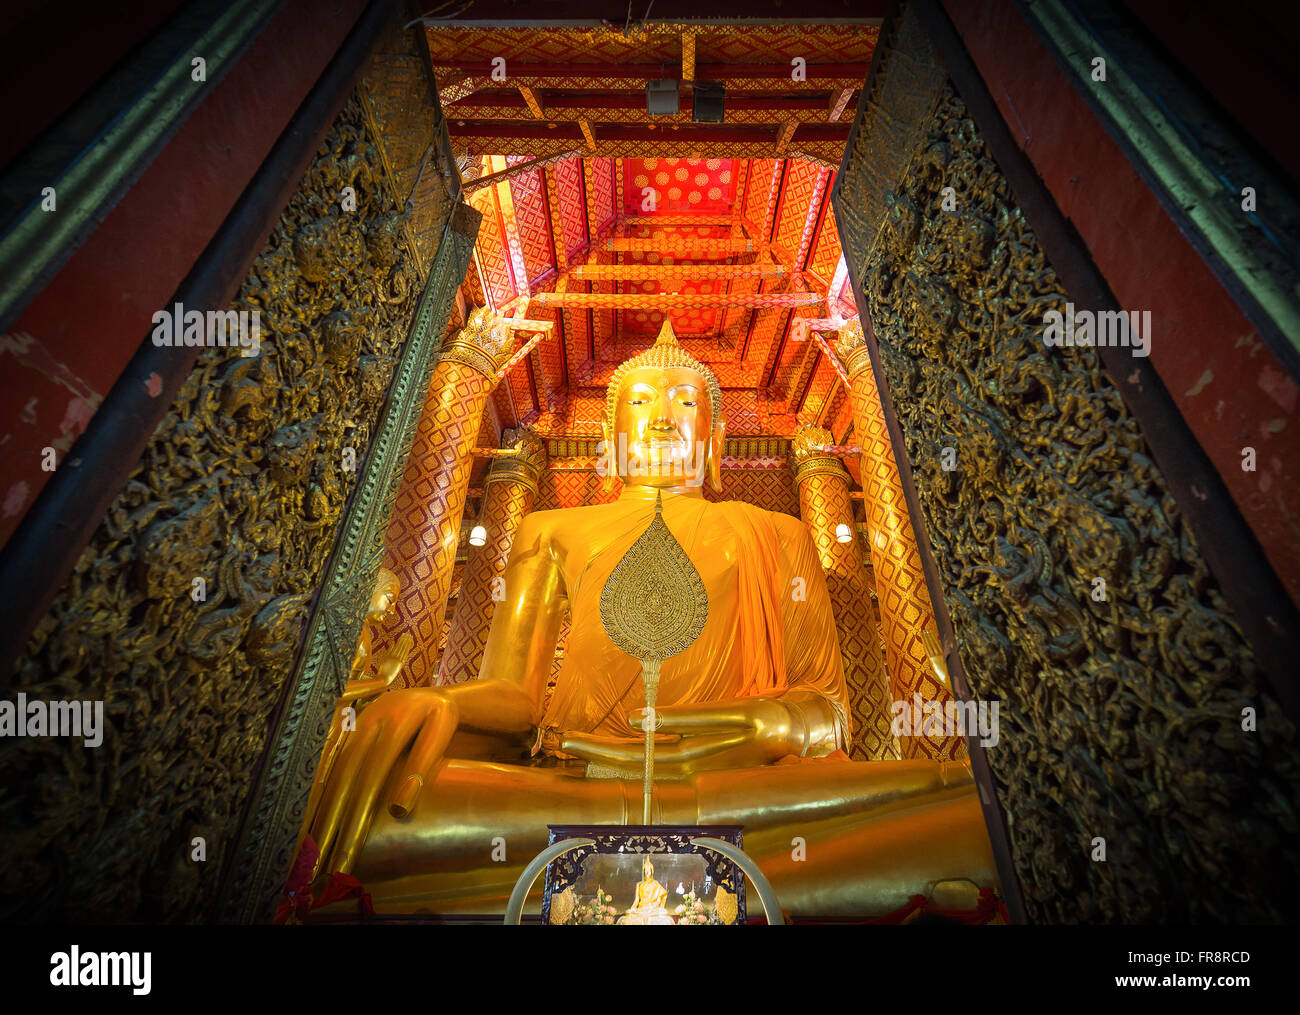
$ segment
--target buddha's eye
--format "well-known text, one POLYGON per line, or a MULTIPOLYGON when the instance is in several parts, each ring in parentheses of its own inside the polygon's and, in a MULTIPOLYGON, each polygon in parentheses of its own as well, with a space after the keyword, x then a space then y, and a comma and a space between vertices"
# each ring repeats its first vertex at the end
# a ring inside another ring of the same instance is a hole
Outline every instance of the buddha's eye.
POLYGON ((687 407, 693 407, 697 405, 697 401, 693 400, 683 400, 682 404, 687 407))

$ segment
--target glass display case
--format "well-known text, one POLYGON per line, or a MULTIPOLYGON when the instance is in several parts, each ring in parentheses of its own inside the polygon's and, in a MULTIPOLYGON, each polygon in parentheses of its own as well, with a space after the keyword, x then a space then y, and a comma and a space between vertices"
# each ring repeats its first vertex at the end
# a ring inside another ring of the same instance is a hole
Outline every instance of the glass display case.
POLYGON ((549 825, 551 845, 571 838, 590 841, 552 860, 546 868, 542 915, 543 923, 554 925, 736 925, 745 923, 745 875, 734 861, 708 845, 708 840, 717 840, 742 849, 741 826, 587 826, 549 825))

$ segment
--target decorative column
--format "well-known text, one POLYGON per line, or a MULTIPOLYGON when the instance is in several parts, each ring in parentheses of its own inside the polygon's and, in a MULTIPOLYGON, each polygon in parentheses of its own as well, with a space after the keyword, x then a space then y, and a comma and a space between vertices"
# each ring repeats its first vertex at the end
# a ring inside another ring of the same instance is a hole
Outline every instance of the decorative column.
POLYGON ((795 433, 791 451, 802 519, 811 531, 830 592, 855 729, 850 755, 856 760, 887 760, 900 758, 900 748, 891 730, 890 697, 880 636, 872 612, 868 580, 849 495, 850 476, 837 458, 821 449, 834 443, 829 430, 806 424, 795 433), (841 524, 846 526, 850 541, 840 542, 841 524))
POLYGON ((401 590, 394 621, 384 629, 385 641, 393 641, 410 631, 416 644, 401 677, 407 687, 433 683, 438 642, 446 608, 473 459, 472 454, 486 400, 497 381, 497 372, 508 357, 511 336, 506 322, 494 319, 485 307, 472 312, 469 322, 442 350, 431 377, 422 414, 387 533, 386 565, 399 579, 401 590))
POLYGON ((470 548, 445 648, 438 667, 436 684, 456 683, 475 678, 479 671, 496 604, 503 599, 504 574, 515 534, 522 519, 531 509, 545 462, 545 442, 540 438, 523 428, 503 431, 501 444, 504 450, 493 462, 485 481, 483 503, 477 524, 486 530, 485 545, 470 548))
MULTIPOLYGON (((890 685, 895 700, 906 702, 914 733, 921 717, 915 715, 916 695, 923 704, 934 701, 942 707, 953 698, 949 688, 938 679, 925 647, 922 632, 935 627, 933 609, 873 371, 859 321, 851 321, 841 329, 838 349, 847 366, 857 442, 862 448, 862 483, 890 685)), ((899 736, 899 746, 904 758, 965 759, 968 755, 960 731, 950 736, 936 729, 920 735, 899 736)))

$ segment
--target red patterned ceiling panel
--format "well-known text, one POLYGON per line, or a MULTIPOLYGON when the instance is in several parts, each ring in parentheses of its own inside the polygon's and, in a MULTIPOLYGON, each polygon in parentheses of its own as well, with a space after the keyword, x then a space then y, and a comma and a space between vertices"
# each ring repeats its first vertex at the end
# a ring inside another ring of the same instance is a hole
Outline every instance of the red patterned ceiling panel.
POLYGON ((537 394, 542 409, 548 408, 550 399, 560 392, 563 386, 563 370, 559 338, 547 338, 534 347, 530 357, 532 363, 534 379, 538 389, 537 394))
POLYGON ((525 360, 507 374, 505 380, 498 386, 498 390, 504 387, 508 387, 514 410, 520 423, 526 421, 535 408, 528 370, 525 360))
POLYGON ((803 270, 809 259, 813 244, 817 238, 825 215, 830 214, 829 191, 829 184, 832 174, 831 170, 819 167, 818 177, 810 203, 808 214, 800 239, 794 263, 798 270, 803 270))
POLYGON ((820 414, 823 425, 830 424, 833 434, 839 434, 836 428, 840 416, 848 401, 848 388, 837 378, 831 389, 831 394, 820 414))
POLYGON ((511 273, 507 263, 508 255, 499 217, 494 186, 488 186, 471 194, 468 203, 483 214, 476 242, 480 263, 486 275, 483 281, 491 295, 494 305, 500 307, 514 297, 515 289, 511 273))
POLYGON ((761 229, 766 220, 770 202, 774 200, 776 187, 781 160, 771 159, 756 159, 750 161, 750 170, 743 212, 745 219, 762 233, 756 239, 766 242, 768 237, 761 229))
POLYGON ((509 184, 513 198, 515 213, 525 265, 530 283, 535 282, 543 275, 555 268, 554 254, 550 226, 544 202, 540 173, 535 170, 512 178, 509 184))
POLYGON ((556 164, 554 168, 559 202, 559 211, 568 259, 573 263, 587 243, 587 234, 581 165, 578 159, 571 159, 556 164))
POLYGON ((816 199, 820 196, 823 170, 819 165, 803 160, 790 160, 782 185, 777 214, 776 229, 773 242, 778 248, 779 256, 794 268, 800 268, 792 262, 801 246, 806 223, 817 213, 816 199))
POLYGON ((799 397, 819 356, 819 352, 815 342, 810 341, 798 342, 786 341, 776 366, 776 371, 771 387, 777 392, 783 394, 788 402, 799 397))
MULTIPOLYGON (((841 290, 840 243, 832 212, 822 210, 833 172, 805 159, 745 161, 686 157, 614 160, 573 158, 553 165, 552 207, 560 207, 559 230, 570 270, 579 265, 604 265, 600 279, 569 278, 569 291, 644 296, 665 292, 692 295, 771 293, 841 290), (727 266, 771 266, 771 254, 684 246, 685 242, 724 241, 735 237, 741 216, 760 229, 765 221, 784 259, 807 255, 806 286, 789 274, 763 279, 723 274, 727 266), (598 232, 614 224, 616 212, 626 216, 614 234, 644 249, 609 251, 604 243, 587 250, 589 222, 598 232), (652 212, 641 205, 641 186, 652 186, 661 196, 652 212), (615 207, 616 181, 622 180, 621 205, 615 207), (702 195, 692 203, 691 189, 702 195)), ((667 314, 684 346, 711 366, 725 389, 729 432, 739 435, 790 434, 799 421, 816 420, 838 427, 849 422, 839 382, 813 343, 790 341, 791 311, 783 308, 665 308, 634 304, 622 309, 568 307, 556 315, 563 324, 554 338, 543 341, 498 389, 494 404, 504 426, 521 419, 557 437, 598 431, 605 383, 620 362, 649 346, 667 314)), ((548 275, 557 235, 546 218, 540 173, 529 171, 508 185, 530 278, 546 277, 540 288, 553 291, 557 275, 548 275)), ((510 298, 502 283, 509 269, 500 249, 499 217, 487 214, 480 237, 483 258, 498 306, 510 298)), ((487 211, 498 212, 488 190, 475 196, 487 211)), ((798 310, 801 316, 826 316, 822 306, 798 310)), ((529 317, 551 316, 538 306, 529 317)), ((852 313, 851 305, 836 303, 841 312, 852 313)))
MULTIPOLYGON (((517 426, 520 418, 516 410, 509 381, 497 384, 492 393, 492 401, 498 418, 502 427, 504 428, 517 426)), ((529 406, 520 405, 519 412, 525 411, 529 406)))
MULTIPOLYGON (((823 287, 828 287, 833 279, 841 253, 841 246, 833 209, 828 207, 823 216, 820 228, 812 246, 812 253, 807 270, 814 275, 817 283, 823 287)), ((834 174, 831 172, 828 187, 833 185, 834 174)))
POLYGON ((834 369, 824 356, 820 356, 814 373, 802 406, 797 416, 800 423, 807 422, 816 423, 820 421, 828 401, 836 388, 840 385, 840 381, 834 369))
POLYGON ((595 223, 597 231, 607 228, 615 216, 613 159, 605 158, 592 159, 592 173, 594 184, 594 207, 591 212, 592 219, 595 223))
POLYGON ((625 169, 624 209, 627 215, 668 214, 687 212, 706 214, 724 214, 729 211, 735 191, 734 159, 701 158, 628 159, 625 169), (647 204, 652 196, 654 204, 653 211, 647 204))
POLYGON ((588 348, 590 313, 584 309, 563 309, 562 314, 565 353, 570 371, 570 384, 575 382, 573 374, 588 357, 588 348))

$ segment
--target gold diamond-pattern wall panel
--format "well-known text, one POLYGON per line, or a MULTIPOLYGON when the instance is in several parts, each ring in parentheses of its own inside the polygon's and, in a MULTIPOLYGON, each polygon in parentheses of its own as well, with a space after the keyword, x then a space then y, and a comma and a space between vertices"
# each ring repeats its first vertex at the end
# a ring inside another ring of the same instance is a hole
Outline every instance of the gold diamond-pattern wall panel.
MULTIPOLYGON (((723 490, 719 495, 706 485, 705 496, 711 500, 740 500, 768 510, 777 511, 799 518, 799 500, 790 471, 782 458, 761 467, 723 467, 721 474, 723 490)), ((596 463, 593 456, 557 459, 553 454, 551 463, 542 474, 534 510, 548 510, 615 501, 621 491, 621 483, 616 481, 612 492, 606 493, 601 490, 602 478, 595 473, 596 463)))
POLYGON ((824 355, 818 358, 815 370, 808 383, 807 393, 804 397, 802 407, 798 414, 801 422, 820 423, 831 398, 836 392, 843 389, 843 384, 831 363, 824 355))
POLYGON ((603 477, 596 474, 594 461, 587 465, 575 468, 569 463, 553 463, 541 474, 534 510, 548 510, 612 502, 618 499, 622 484, 616 480, 611 491, 602 491, 603 477))
POLYGON ((784 463, 771 467, 753 467, 727 468, 724 464, 721 474, 723 490, 719 494, 706 485, 705 490, 705 499, 723 501, 732 500, 743 501, 768 510, 780 512, 799 517, 799 503, 790 472, 784 463))

